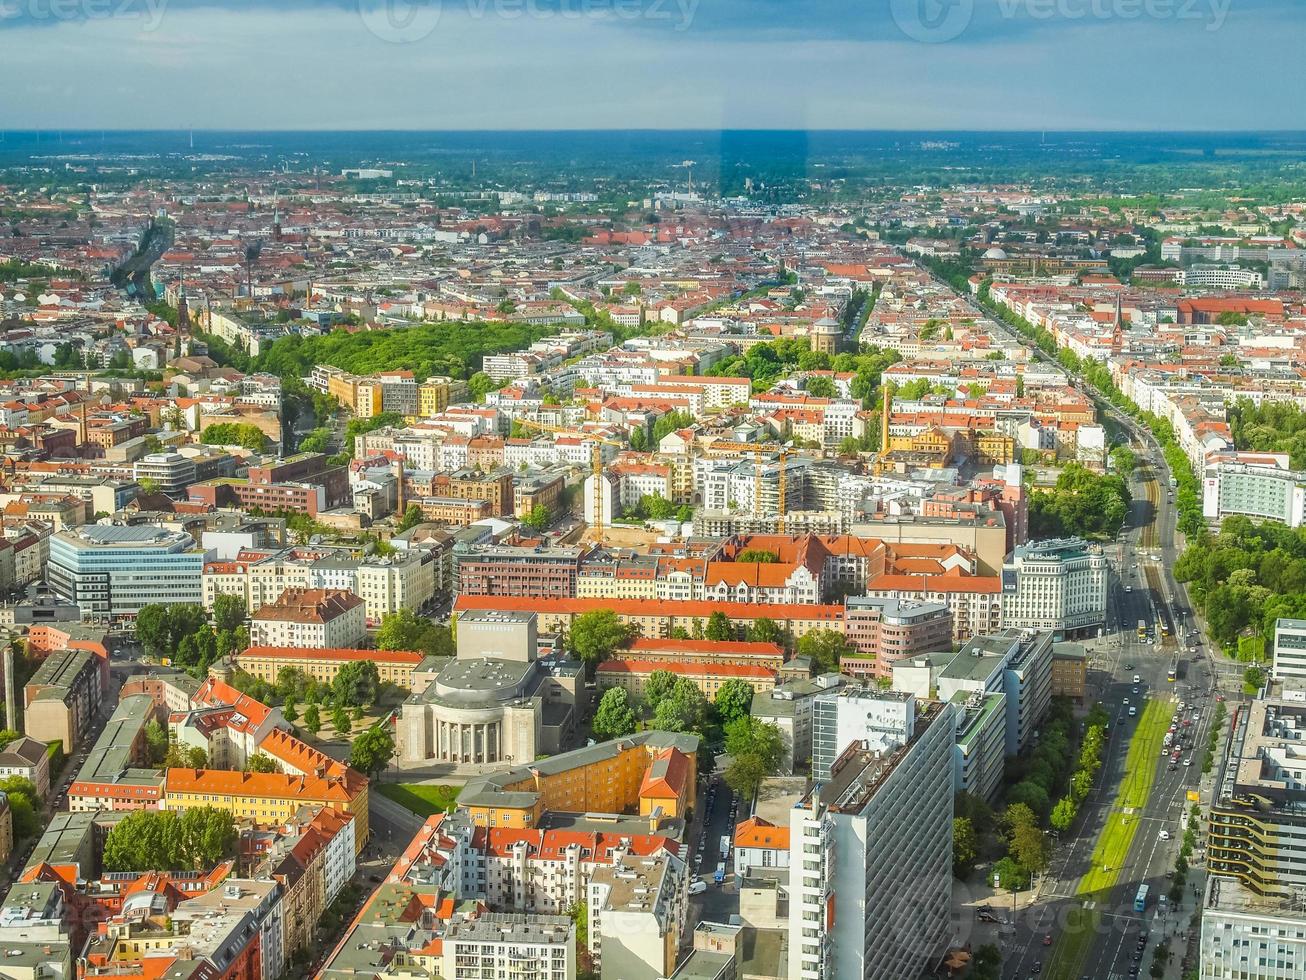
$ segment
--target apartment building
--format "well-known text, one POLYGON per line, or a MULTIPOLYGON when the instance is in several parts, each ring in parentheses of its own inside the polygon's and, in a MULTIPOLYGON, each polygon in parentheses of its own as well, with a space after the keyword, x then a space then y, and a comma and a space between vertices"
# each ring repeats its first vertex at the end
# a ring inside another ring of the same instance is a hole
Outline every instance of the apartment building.
POLYGON ((575 596, 577 578, 582 559, 587 549, 581 546, 519 547, 504 545, 476 546, 454 545, 455 594, 475 594, 548 598, 571 598, 575 596))
POLYGON ((1200 980, 1290 980, 1301 972, 1301 964, 1306 961, 1306 912, 1299 900, 1260 895, 1233 876, 1209 875, 1205 882, 1201 917, 1200 958, 1197 974, 1200 980))
POLYGON ((875 751, 886 752, 908 743, 914 734, 917 710, 916 698, 912 695, 896 691, 845 686, 816 695, 812 708, 812 774, 814 779, 821 780, 829 778, 836 762, 850 745, 856 744, 875 751))
POLYGON ((784 749, 784 757, 780 766, 781 773, 791 775, 806 768, 811 761, 813 752, 813 727, 814 705, 819 696, 838 689, 850 680, 839 673, 827 673, 811 677, 792 679, 763 693, 755 693, 751 704, 750 715, 763 722, 774 725, 779 729, 784 749))
POLYGON ((688 909, 688 869, 681 859, 665 850, 652 855, 627 854, 594 872, 588 886, 589 951, 599 973, 628 980, 661 980, 673 973, 688 909))
POLYGON ((941 955, 950 936, 953 783, 950 763, 953 739, 952 705, 928 704, 918 712, 911 741, 885 753, 851 745, 835 763, 830 779, 817 783, 790 812, 788 975, 795 980, 821 980, 828 977, 862 977, 868 980, 893 980, 918 974, 941 955))
POLYGON ((79 649, 52 651, 23 688, 24 728, 25 735, 44 743, 59 741, 67 753, 78 749, 91 727, 102 700, 102 685, 108 673, 97 654, 79 649))
POLYGON ((620 813, 635 811, 646 818, 659 809, 665 818, 682 817, 696 802, 696 763, 700 740, 694 735, 649 730, 472 778, 459 796, 459 808, 477 826, 526 829, 538 826, 545 811, 620 813))
POLYGON ((335 648, 356 648, 366 636, 365 604, 361 598, 345 590, 292 588, 284 591, 276 601, 260 608, 251 619, 250 636, 252 645, 266 647, 335 648))

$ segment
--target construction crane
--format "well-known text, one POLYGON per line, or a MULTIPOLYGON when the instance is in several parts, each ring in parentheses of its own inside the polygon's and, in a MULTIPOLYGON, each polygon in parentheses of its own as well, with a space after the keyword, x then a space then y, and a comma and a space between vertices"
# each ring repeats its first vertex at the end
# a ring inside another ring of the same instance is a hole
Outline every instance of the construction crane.
POLYGON ((591 442, 591 473, 593 481, 591 506, 594 519, 591 524, 597 538, 601 543, 604 531, 602 474, 603 470, 602 445, 626 448, 626 443, 569 428, 556 426, 524 418, 513 419, 525 427, 557 435, 573 435, 591 442))

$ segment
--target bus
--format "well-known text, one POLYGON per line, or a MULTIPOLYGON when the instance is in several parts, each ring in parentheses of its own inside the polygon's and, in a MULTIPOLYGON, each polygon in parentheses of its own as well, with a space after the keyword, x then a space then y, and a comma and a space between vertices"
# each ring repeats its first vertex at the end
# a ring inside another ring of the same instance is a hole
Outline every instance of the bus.
POLYGON ((1162 618, 1159 629, 1161 637, 1166 637, 1170 635, 1170 628, 1168 622, 1162 618))
POLYGON ((1140 913, 1145 912, 1148 893, 1148 884, 1141 884, 1136 895, 1134 902, 1134 911, 1140 913))
POLYGON ((1147 623, 1143 620, 1139 620, 1138 625, 1137 634, 1139 639, 1142 640, 1147 638, 1147 623))

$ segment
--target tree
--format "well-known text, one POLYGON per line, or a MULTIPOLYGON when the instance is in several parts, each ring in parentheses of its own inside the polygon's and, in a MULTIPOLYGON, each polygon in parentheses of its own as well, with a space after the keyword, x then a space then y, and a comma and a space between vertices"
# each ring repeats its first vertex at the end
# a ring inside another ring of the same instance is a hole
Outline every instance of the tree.
POLYGON ((734 639, 734 627, 728 616, 720 611, 713 611, 709 617, 706 628, 706 639, 713 641, 727 641, 734 639))
POLYGON ((838 392, 834 383, 828 376, 820 375, 814 375, 807 378, 804 385, 804 390, 812 397, 833 399, 838 397, 838 392))
POLYGON ((725 725, 749 713, 754 693, 752 685, 739 678, 731 678, 721 685, 714 699, 714 705, 719 719, 725 725))
POLYGON ((842 657, 855 654, 855 649, 849 645, 842 634, 834 630, 826 629, 814 629, 805 634, 796 642, 796 655, 810 658, 817 673, 836 672, 842 657))
POLYGON ((321 727, 320 710, 317 704, 309 704, 306 708, 303 715, 303 723, 305 728, 314 735, 317 735, 321 727))
POLYGON ((1063 797, 1054 805, 1050 818, 1050 825, 1059 832, 1063 832, 1069 829, 1077 814, 1077 809, 1075 801, 1069 797, 1063 797))
POLYGON ((541 504, 534 505, 526 516, 521 519, 521 524, 538 532, 544 530, 554 521, 549 509, 541 504))
POLYGON ((409 530, 424 521, 424 514, 421 508, 418 504, 413 503, 408 505, 398 523, 397 530, 401 533, 409 530))
POLYGON ((219 594, 214 601, 213 618, 216 629, 220 631, 234 631, 244 623, 247 613, 247 608, 245 600, 236 595, 219 594))
POLYGON ((381 726, 373 725, 354 739, 349 762, 353 768, 374 778, 388 766, 393 759, 395 747, 393 737, 381 726))
POLYGON ((1008 803, 1023 804, 1041 818, 1047 817, 1051 809, 1051 801, 1047 792, 1042 786, 1030 779, 1026 779, 1017 784, 1008 791, 1007 797, 1008 803))
POLYGON ((569 646, 581 661, 592 667, 608 657, 617 649, 629 643, 634 634, 633 628, 624 623, 611 610, 598 610, 581 614, 573 622, 569 637, 569 646))
POLYGON ((331 718, 333 727, 339 735, 348 736, 352 729, 352 725, 349 711, 343 704, 337 704, 333 710, 331 718))
POLYGON ((282 772, 275 760, 263 753, 256 753, 248 758, 246 766, 246 770, 253 773, 273 773, 282 772))
POLYGON ((676 732, 693 732, 702 730, 707 708, 706 698, 696 684, 686 678, 678 678, 668 695, 656 706, 652 726, 660 730, 676 732))
POLYGON ((736 557, 736 562, 741 563, 764 563, 768 564, 778 562, 778 556, 775 551, 757 548, 751 548, 741 551, 736 557))
POLYGON ((376 703, 380 690, 380 679, 376 663, 371 660, 363 660, 349 662, 339 670, 331 685, 332 691, 336 698, 338 705, 346 707, 359 706, 370 706, 376 703))
POLYGON ((157 766, 162 763, 168 753, 169 739, 167 730, 162 727, 157 720, 152 719, 144 726, 144 736, 146 745, 148 765, 157 766))
POLYGON ((636 714, 628 693, 624 688, 614 687, 606 691, 601 697, 592 722, 592 732, 595 738, 600 741, 623 737, 632 734, 636 728, 636 714))
POLYGON ((286 721, 293 725, 299 718, 299 713, 294 700, 288 699, 285 703, 282 709, 282 714, 286 721))
POLYGON ((1011 828, 1010 845, 1010 854, 1023 868, 1032 873, 1040 872, 1046 868, 1049 858, 1049 850, 1046 836, 1038 826, 1023 823, 1011 828))
POLYGON ((751 642, 767 642, 779 644, 783 643, 783 635, 779 626, 771 619, 763 617, 752 621, 747 630, 747 639, 751 642))
POLYGON ((410 650, 441 657, 453 656, 455 651, 450 629, 439 625, 426 618, 417 616, 411 609, 402 608, 394 613, 384 615, 376 636, 376 647, 383 650, 410 650))
POLYGON ((784 757, 784 742, 778 726, 744 715, 725 725, 725 749, 730 761, 723 775, 728 785, 746 799, 752 799, 765 778, 776 774, 784 757))
POLYGON ((971 819, 964 817, 953 817, 953 876, 962 880, 967 878, 974 869, 974 864, 978 856, 978 839, 971 819))
POLYGON ((664 670, 654 670, 650 675, 644 686, 644 700, 649 712, 655 712, 658 706, 670 693, 674 687, 678 677, 670 671, 664 670))
POLYGON ((1028 870, 1024 868, 1011 856, 1005 856, 993 865, 993 872, 1000 883, 1001 889, 1008 891, 1020 891, 1029 887, 1030 877, 1028 870))

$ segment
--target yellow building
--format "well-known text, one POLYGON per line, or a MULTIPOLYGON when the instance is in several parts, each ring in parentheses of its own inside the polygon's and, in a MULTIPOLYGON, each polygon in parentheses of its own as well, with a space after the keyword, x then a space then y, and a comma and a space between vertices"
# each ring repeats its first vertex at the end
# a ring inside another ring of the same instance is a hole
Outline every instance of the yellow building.
POLYGON ((368 779, 348 767, 340 766, 339 774, 324 776, 173 768, 168 770, 159 809, 183 811, 190 808, 213 807, 231 813, 237 822, 244 821, 265 825, 285 823, 304 805, 327 806, 353 815, 356 829, 356 851, 361 852, 369 837, 368 779))
POLYGON ((354 415, 359 418, 371 418, 383 412, 383 389, 380 380, 359 378, 355 382, 356 392, 354 407, 354 415))
POLYGON ((444 411, 448 406, 450 401, 451 381, 446 377, 430 377, 418 387, 418 412, 421 417, 430 417, 444 411))
POLYGON ((340 648, 300 648, 265 646, 253 646, 233 657, 239 669, 270 684, 275 684, 282 669, 293 667, 322 684, 330 684, 345 665, 355 662, 370 661, 376 664, 380 681, 392 683, 406 690, 411 689, 411 673, 423 659, 422 653, 410 651, 389 651, 340 648))
POLYGON ((459 808, 478 826, 508 828, 533 828, 548 811, 574 812, 639 813, 655 822, 657 818, 680 817, 695 804, 698 736, 657 731, 648 731, 597 744, 469 780, 459 798, 459 808))

